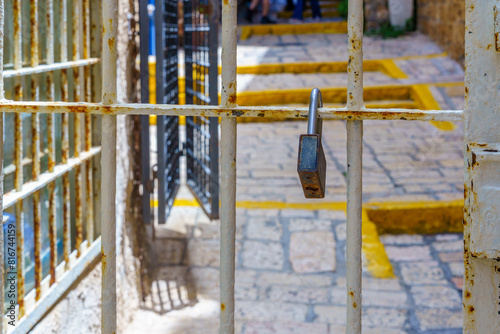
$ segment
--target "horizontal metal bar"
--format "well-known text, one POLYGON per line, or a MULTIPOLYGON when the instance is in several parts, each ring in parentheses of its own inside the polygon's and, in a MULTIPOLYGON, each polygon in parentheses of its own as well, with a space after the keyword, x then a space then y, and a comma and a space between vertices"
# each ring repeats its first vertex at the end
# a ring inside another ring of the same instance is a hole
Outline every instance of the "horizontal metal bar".
POLYGON ((51 182, 55 181, 56 179, 92 158, 101 152, 101 147, 93 147, 91 150, 83 152, 77 157, 68 159, 67 164, 59 165, 54 168, 54 172, 47 172, 40 175, 37 181, 28 182, 24 184, 21 191, 14 191, 4 194, 4 209, 8 208, 46 186, 51 182))
POLYGON ((58 283, 54 284, 37 305, 32 312, 19 322, 15 330, 11 333, 26 333, 33 329, 37 323, 47 315, 59 301, 60 299, 64 297, 74 284, 74 283, 79 281, 100 261, 101 249, 101 241, 99 237, 82 256, 78 259, 73 267, 60 279, 58 283))
POLYGON ((40 65, 36 67, 28 67, 15 70, 5 70, 3 75, 4 79, 6 78, 10 78, 50 72, 58 70, 74 68, 93 65, 100 62, 100 58, 90 58, 81 60, 71 61, 56 63, 52 64, 40 65))
MULTIPOLYGON (((0 112, 27 113, 77 113, 103 115, 152 115, 185 116, 227 117, 301 118, 308 119, 308 107, 287 107, 273 106, 251 107, 244 106, 240 107, 230 107, 201 105, 165 105, 143 104, 121 104, 105 105, 93 103, 36 102, 17 102, 7 101, 0 104, 0 112)), ((331 108, 326 107, 318 109, 318 117, 325 119, 366 120, 408 120, 431 121, 463 121, 463 110, 426 110, 404 109, 375 109, 367 108, 358 110, 343 108, 331 108)))

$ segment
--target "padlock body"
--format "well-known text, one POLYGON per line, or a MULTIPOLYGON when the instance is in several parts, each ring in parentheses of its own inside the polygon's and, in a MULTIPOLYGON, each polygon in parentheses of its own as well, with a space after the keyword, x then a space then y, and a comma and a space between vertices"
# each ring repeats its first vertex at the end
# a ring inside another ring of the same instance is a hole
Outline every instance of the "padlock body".
POLYGON ((326 168, 326 161, 321 141, 320 135, 316 134, 306 134, 300 136, 299 143, 299 147, 298 164, 297 169, 303 190, 306 198, 324 198, 325 194, 326 168))

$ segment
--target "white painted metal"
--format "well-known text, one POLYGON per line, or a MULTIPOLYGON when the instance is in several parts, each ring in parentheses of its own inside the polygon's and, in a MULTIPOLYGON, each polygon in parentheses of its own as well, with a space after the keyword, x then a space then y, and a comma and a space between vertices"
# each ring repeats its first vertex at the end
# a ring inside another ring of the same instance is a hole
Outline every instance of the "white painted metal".
POLYGON ((463 293, 464 317, 464 334, 483 333, 500 333, 500 267, 497 256, 500 249, 499 227, 500 223, 500 204, 496 199, 500 198, 500 170, 499 166, 500 136, 500 55, 493 46, 496 44, 498 36, 495 32, 495 9, 499 6, 500 0, 466 0, 466 46, 465 59, 466 77, 465 81, 466 93, 466 106, 464 118, 465 156, 465 194, 464 225, 464 260, 465 268, 463 293), (492 236, 482 235, 491 232, 492 236))
MULTIPOLYGON (((237 125, 236 118, 221 118, 221 136, 220 149, 221 153, 220 194, 221 199, 220 224, 220 303, 221 307, 220 316, 220 334, 234 334, 234 315, 235 307, 234 296, 235 274, 235 242, 236 220, 236 159, 237 125)), ((236 94, 237 24, 237 0, 223 1, 222 10, 222 52, 221 56, 222 72, 221 106, 228 107, 236 107, 236 94)))
MULTIPOLYGON (((116 192, 116 116, 105 114, 102 118, 102 143, 101 166, 102 170, 101 185, 101 225, 102 247, 102 282, 101 293, 102 299, 101 330, 102 334, 112 334, 116 333, 117 324, 116 319, 117 314, 116 307, 116 192)), ((116 104, 117 100, 117 39, 118 17, 118 0, 107 0, 102 3, 103 9, 103 22, 102 87, 102 105, 116 104)))
MULTIPOLYGON (((143 104, 123 104, 105 105, 93 103, 31 102, 16 102, 8 101, 0 105, 0 111, 17 113, 21 110, 27 113, 86 113, 96 115, 139 115, 194 116, 217 117, 246 117, 299 118, 308 119, 308 107, 258 106, 260 107, 240 106, 228 107, 224 106, 192 105, 165 105, 143 104)), ((418 121, 463 121, 463 110, 425 110, 403 109, 371 109, 362 107, 353 109, 347 108, 331 108, 326 107, 318 109, 318 116, 323 119, 350 120, 395 120, 418 121)))
MULTIPOLYGON (((347 323, 346 330, 347 334, 361 334, 362 325, 361 320, 362 267, 361 258, 361 249, 362 237, 361 233, 362 223, 362 181, 363 121, 357 120, 355 121, 347 121, 346 125, 347 129, 347 208, 346 270, 347 293, 347 323)), ((348 50, 349 54, 348 69, 348 95, 347 108, 359 110, 364 108, 363 95, 363 53, 362 49, 363 33, 363 0, 349 0, 348 31, 348 50)))

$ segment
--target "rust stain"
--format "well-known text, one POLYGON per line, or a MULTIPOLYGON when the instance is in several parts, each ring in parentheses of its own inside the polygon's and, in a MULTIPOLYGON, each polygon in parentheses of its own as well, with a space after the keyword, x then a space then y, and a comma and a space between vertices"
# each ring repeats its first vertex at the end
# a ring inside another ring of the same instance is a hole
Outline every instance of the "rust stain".
POLYGON ((41 296, 42 267, 41 257, 42 239, 41 223, 40 192, 33 193, 33 209, 34 231, 34 236, 35 276, 35 280, 36 300, 40 300, 41 296))
MULTIPOLYGON (((225 304, 223 303, 221 303, 221 310, 224 311, 225 309, 225 304)), ((228 0, 224 0, 226 1, 228 0)))
POLYGON ((354 296, 354 292, 352 291, 350 291, 349 294, 353 299, 354 296))
POLYGON ((353 308, 357 308, 357 303, 355 302, 353 302, 353 308))
POLYGON ((109 39, 108 38, 108 43, 110 50, 113 50, 114 48, 115 43, 115 39, 114 37, 109 39))
POLYGON ((470 291, 466 291, 465 294, 465 298, 470 298, 471 296, 471 295, 470 291))
POLYGON ((236 102, 236 94, 232 93, 234 94, 229 95, 228 100, 229 103, 231 104, 235 104, 236 102))
POLYGON ((470 305, 468 311, 469 313, 473 313, 475 309, 472 305, 470 305))
POLYGON ((229 4, 228 0, 223 0, 223 2, 225 6, 229 6, 229 4))

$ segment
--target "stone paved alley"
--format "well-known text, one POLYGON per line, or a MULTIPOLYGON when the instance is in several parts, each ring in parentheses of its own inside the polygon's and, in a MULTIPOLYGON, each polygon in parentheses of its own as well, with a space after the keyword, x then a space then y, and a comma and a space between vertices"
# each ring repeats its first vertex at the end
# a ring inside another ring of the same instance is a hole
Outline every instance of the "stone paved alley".
MULTIPOLYGON (((326 203, 332 203, 331 209, 308 207, 312 202, 304 199, 296 171, 298 136, 306 130, 306 122, 286 121, 270 123, 242 123, 238 124, 237 253, 236 292, 236 320, 238 333, 310 333, 321 334, 345 332, 345 261, 346 217, 341 207, 346 197, 346 141, 345 124, 340 121, 326 121, 323 130, 325 152, 328 166, 326 203)), ((462 235, 454 233, 430 234, 379 235, 393 271, 394 278, 375 278, 365 266, 363 281, 363 333, 375 334, 462 333, 462 235)), ((157 228, 157 255, 160 260, 154 292, 129 328, 128 333, 218 333, 219 221, 209 221, 198 206, 176 206, 167 224, 157 228)), ((433 124, 429 122, 365 121, 364 137, 364 202, 392 202, 459 201, 463 195, 462 124, 433 124)), ((411 86, 424 94, 421 103, 435 105, 442 109, 462 109, 464 104, 463 87, 463 70, 426 37, 416 32, 397 39, 384 40, 366 36, 364 43, 364 59, 391 60, 407 77, 398 79, 381 71, 365 72, 365 86, 411 86)), ((309 34, 311 35, 253 36, 239 43, 238 66, 272 63, 321 62, 347 61, 347 38, 345 34, 309 34)), ((242 74, 238 76, 238 92, 278 90, 324 88, 346 87, 346 73, 282 73, 269 75, 242 74)), ((416 103, 418 92, 409 94, 404 100, 384 97, 380 104, 416 103)), ((191 201, 190 192, 183 188, 182 197, 191 201)))

